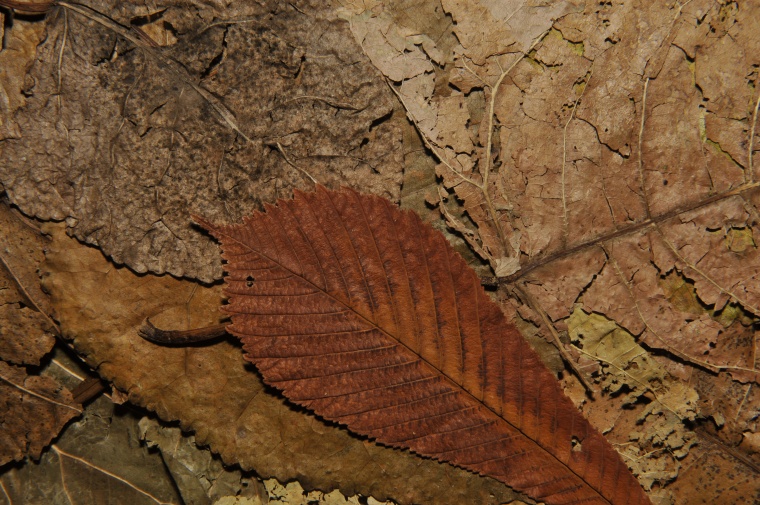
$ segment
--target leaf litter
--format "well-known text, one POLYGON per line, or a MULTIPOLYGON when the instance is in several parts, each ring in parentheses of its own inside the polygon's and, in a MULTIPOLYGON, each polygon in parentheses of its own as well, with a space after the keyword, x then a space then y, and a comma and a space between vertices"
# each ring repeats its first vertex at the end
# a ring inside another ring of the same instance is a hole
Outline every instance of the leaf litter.
MULTIPOLYGON (((605 312, 612 296, 594 298, 602 306, 584 305, 586 311, 605 314, 644 343, 644 349, 664 349, 651 355, 676 377, 696 385, 703 415, 722 420, 723 429, 731 428, 731 444, 742 439, 745 452, 756 432, 756 338, 750 330, 747 338, 733 339, 734 327, 750 324, 757 311, 748 306, 753 294, 754 171, 757 146, 757 65, 751 61, 758 53, 751 5, 692 3, 636 8, 620 5, 572 5, 564 16, 542 21, 546 30, 477 65, 462 49, 446 10, 433 2, 406 5, 409 15, 375 5, 354 7, 349 20, 355 35, 356 18, 384 17, 385 32, 398 30, 408 41, 394 40, 397 67, 408 52, 419 60, 406 71, 414 75, 394 86, 423 135, 423 142, 448 165, 438 167, 446 185, 464 205, 467 214, 444 216, 462 232, 500 274, 534 296, 562 335, 580 294, 597 284, 599 294, 610 288, 625 299, 605 312), (697 296, 689 311, 673 301, 680 299, 662 280, 675 275, 691 287, 701 282, 700 293, 717 305, 710 306, 697 296), (459 129, 449 123, 441 136, 425 135, 439 123, 434 110, 439 97, 447 97, 446 108, 468 123, 459 129), (489 181, 491 208, 485 204, 480 171, 485 150, 490 153, 489 181), (739 202, 727 211, 708 212, 691 223, 692 216, 734 197, 739 202), (737 263, 743 275, 719 266, 733 254, 748 258, 737 263), (494 98, 493 136, 488 142, 489 95, 494 98), (618 253, 636 250, 641 272, 618 253), (682 339, 698 337, 702 354, 692 352, 682 339), (477 162, 454 150, 467 148, 469 137, 477 162), (664 323, 645 311, 664 309, 667 316, 664 323), (636 37, 634 27, 648 25, 648 37, 636 37), (504 79, 495 93, 490 93, 501 74, 504 79), (704 315, 715 315, 723 330, 704 315), (701 243, 698 251, 687 247, 693 241, 701 243), (605 283, 597 275, 606 268, 605 283)), ((714 453, 725 459, 726 445, 717 444, 705 454, 698 445, 682 462, 685 468, 696 468, 714 453)), ((677 479, 667 488, 683 498, 696 493, 677 479)), ((540 321, 528 306, 518 310, 527 320, 540 321)), ((372 45, 362 45, 374 63, 372 45)), ((446 200, 431 191, 428 201, 446 200)), ((627 412, 623 409, 620 431, 624 431, 627 412)), ((565 378, 569 392, 577 386, 565 378)), ((699 489, 703 497, 714 491, 699 489)))
POLYGON ((161 347, 139 338, 138 331, 147 316, 159 327, 179 329, 207 326, 219 322, 220 286, 206 287, 165 276, 139 276, 106 260, 98 250, 85 247, 66 236, 59 224, 47 255, 45 287, 51 294, 64 335, 98 373, 128 395, 129 401, 154 411, 164 421, 179 421, 181 429, 194 431, 195 441, 219 454, 226 464, 238 464, 244 469, 254 470, 263 478, 275 477, 283 483, 297 478, 305 489, 338 490, 348 496, 358 493, 382 500, 391 496, 400 503, 460 503, 471 499, 485 504, 508 501, 516 496, 509 488, 493 480, 480 478, 472 473, 367 442, 291 407, 279 396, 269 393, 253 367, 247 366, 239 347, 225 340, 212 346, 161 347))
POLYGON ((48 315, 51 310, 47 297, 39 287, 38 266, 44 259, 43 249, 49 244, 34 224, 7 206, 5 202, 0 202, 0 405, 0 424, 4 427, 0 435, 0 465, 29 458, 38 461, 48 445, 70 421, 81 414, 81 405, 74 398, 71 391, 57 378, 45 374, 44 370, 58 333, 58 328, 48 315))

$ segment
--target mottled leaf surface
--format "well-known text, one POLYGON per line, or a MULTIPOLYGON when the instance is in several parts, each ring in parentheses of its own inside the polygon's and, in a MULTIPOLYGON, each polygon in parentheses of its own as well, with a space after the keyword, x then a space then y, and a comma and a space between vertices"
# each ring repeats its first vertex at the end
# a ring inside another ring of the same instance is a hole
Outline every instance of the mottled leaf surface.
POLYGON ((402 166, 399 131, 391 119, 392 95, 351 37, 345 22, 337 19, 320 2, 246 2, 224 5, 176 0, 154 7, 124 2, 65 3, 46 14, 46 34, 27 77, 21 76, 25 93, 13 95, 8 117, 0 125, 0 180, 12 202, 28 214, 43 219, 66 220, 71 233, 80 240, 100 247, 106 254, 140 272, 170 273, 209 281, 222 276, 221 264, 213 245, 190 224, 189 212, 199 212, 232 221, 296 187, 311 188, 316 180, 324 184, 345 184, 397 200, 402 166))
POLYGON ((537 355, 481 287, 479 279, 441 235, 423 223, 414 212, 400 211, 386 200, 348 190, 330 191, 318 186, 316 193, 296 193, 295 198, 254 214, 239 225, 214 225, 198 217, 198 221, 221 241, 228 274, 224 288, 230 302, 223 308, 233 319, 227 330, 241 338, 248 359, 255 364, 266 382, 282 390, 287 398, 355 431, 391 446, 404 448, 496 478, 548 504, 603 503, 650 503, 647 497, 615 451, 579 413, 537 355))

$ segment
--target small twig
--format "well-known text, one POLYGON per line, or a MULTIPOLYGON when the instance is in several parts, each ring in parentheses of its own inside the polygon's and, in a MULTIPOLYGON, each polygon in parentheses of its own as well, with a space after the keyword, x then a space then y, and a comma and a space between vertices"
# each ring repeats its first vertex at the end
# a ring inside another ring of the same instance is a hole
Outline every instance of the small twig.
POLYGON ((316 185, 318 184, 317 180, 312 176, 305 170, 299 167, 290 160, 286 154, 282 146, 279 142, 276 142, 275 145, 285 161, 288 164, 307 177, 316 185))
POLYGON ((162 345, 185 345, 191 343, 195 343, 208 342, 223 337, 227 335, 226 324, 220 324, 187 330, 165 330, 155 327, 147 317, 142 327, 138 329, 139 336, 144 339, 162 345))
POLYGON ((526 301, 529 307, 540 316, 544 326, 551 335, 555 346, 558 350, 562 359, 582 384, 593 400, 597 391, 595 389, 587 379, 565 348, 553 324, 546 313, 528 291, 515 284, 513 288, 517 293, 519 297, 526 301))
POLYGON ((302 95, 300 96, 294 97, 284 101, 283 103, 287 103, 299 100, 309 100, 320 101, 332 107, 339 109, 358 111, 364 110, 366 106, 360 108, 344 102, 340 102, 327 98, 317 96, 307 95, 302 95))

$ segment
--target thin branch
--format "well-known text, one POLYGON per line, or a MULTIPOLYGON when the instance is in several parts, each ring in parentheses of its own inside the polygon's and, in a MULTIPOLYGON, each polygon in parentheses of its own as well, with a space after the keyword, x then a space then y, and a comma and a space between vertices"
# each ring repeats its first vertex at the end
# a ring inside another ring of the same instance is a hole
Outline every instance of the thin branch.
POLYGON ((561 171, 561 189, 563 213, 563 236, 565 241, 567 241, 569 230, 569 225, 566 198, 566 171, 567 149, 567 131, 570 124, 574 118, 577 107, 587 88, 592 76, 593 68, 593 63, 589 71, 584 87, 574 104, 570 116, 563 129, 563 155, 561 171))
POLYGON ((285 161, 288 164, 307 177, 316 185, 318 184, 318 181, 305 170, 296 165, 289 159, 284 150, 282 146, 279 142, 276 142, 275 145, 285 161))
POLYGON ((526 301, 529 307, 540 316, 544 326, 551 335, 555 346, 558 350, 564 362, 572 371, 582 384, 590 396, 594 398, 596 391, 567 351, 559 336, 553 324, 546 313, 539 304, 529 292, 516 284, 513 288, 519 297, 526 301))

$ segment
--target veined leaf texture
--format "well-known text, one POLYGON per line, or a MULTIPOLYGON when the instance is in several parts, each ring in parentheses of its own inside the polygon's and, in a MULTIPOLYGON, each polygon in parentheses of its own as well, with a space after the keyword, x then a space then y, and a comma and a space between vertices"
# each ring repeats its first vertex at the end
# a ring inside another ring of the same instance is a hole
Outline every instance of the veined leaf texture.
POLYGON ((297 192, 293 200, 281 201, 244 220, 243 224, 219 225, 196 219, 220 241, 226 266, 225 291, 229 299, 223 309, 232 316, 228 331, 241 339, 248 359, 256 365, 266 382, 281 390, 288 399, 377 442, 451 463, 497 479, 547 504, 649 504, 648 498, 613 448, 586 420, 563 393, 560 384, 480 285, 478 277, 440 234, 410 211, 401 211, 387 200, 346 189, 331 191, 319 186, 314 194, 297 192))

